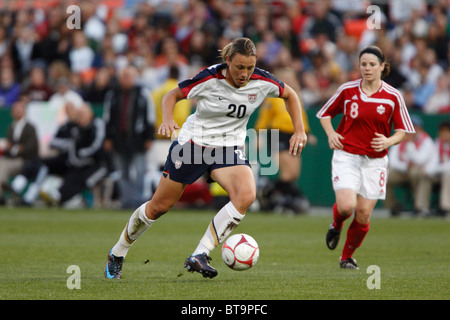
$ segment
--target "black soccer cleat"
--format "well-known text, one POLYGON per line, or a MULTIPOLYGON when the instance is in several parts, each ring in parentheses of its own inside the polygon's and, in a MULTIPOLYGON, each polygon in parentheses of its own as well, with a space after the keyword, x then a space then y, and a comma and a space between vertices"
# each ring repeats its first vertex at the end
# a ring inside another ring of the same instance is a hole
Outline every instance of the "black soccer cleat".
POLYGON ((339 242, 341 230, 336 230, 333 225, 333 223, 331 223, 331 224, 326 235, 326 244, 327 246, 330 250, 334 250, 337 246, 339 242))
POLYGON ((124 261, 124 257, 117 257, 113 255, 110 250, 109 254, 108 252, 108 257, 106 267, 104 273, 106 278, 111 279, 121 279, 121 275, 122 267, 124 261))
POLYGON ((340 267, 343 269, 348 269, 359 270, 359 267, 357 265, 356 260, 352 258, 349 258, 343 261, 340 260, 340 267))
POLYGON ((190 255, 185 261, 184 267, 190 272, 198 272, 204 276, 202 277, 214 278, 218 274, 217 270, 210 266, 208 262, 212 260, 213 259, 206 254, 207 253, 204 253, 193 256, 195 255, 190 255))

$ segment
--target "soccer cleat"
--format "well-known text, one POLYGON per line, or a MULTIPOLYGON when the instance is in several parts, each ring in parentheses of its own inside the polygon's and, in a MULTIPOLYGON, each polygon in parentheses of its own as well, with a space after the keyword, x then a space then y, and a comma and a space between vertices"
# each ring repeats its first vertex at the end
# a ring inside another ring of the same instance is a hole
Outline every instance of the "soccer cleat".
POLYGON ((333 250, 337 247, 340 237, 341 230, 336 230, 333 225, 333 223, 331 223, 331 224, 326 235, 326 243, 327 247, 331 250, 333 250))
POLYGON ((203 277, 213 278, 214 277, 218 274, 217 270, 210 266, 208 262, 212 260, 213 259, 206 254, 207 253, 203 253, 193 256, 195 255, 190 255, 185 261, 184 267, 190 272, 198 272, 203 275, 203 277))
POLYGON ((359 267, 357 265, 356 260, 352 258, 349 258, 341 262, 341 258, 340 261, 340 267, 343 269, 348 269, 359 270, 359 267))
POLYGON ((122 266, 124 261, 124 257, 117 257, 113 255, 110 250, 109 254, 108 252, 108 257, 106 267, 104 273, 106 278, 111 279, 120 279, 121 277, 122 266))

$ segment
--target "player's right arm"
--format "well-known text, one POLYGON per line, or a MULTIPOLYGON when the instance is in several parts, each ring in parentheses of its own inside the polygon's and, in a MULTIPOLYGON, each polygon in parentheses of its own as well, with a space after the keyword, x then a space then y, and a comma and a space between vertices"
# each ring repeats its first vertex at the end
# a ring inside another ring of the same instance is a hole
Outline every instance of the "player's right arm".
POLYGON ((340 141, 344 139, 344 137, 335 131, 332 124, 331 117, 323 117, 325 118, 320 118, 320 122, 328 138, 328 141, 330 149, 335 150, 339 150, 343 149, 343 145, 340 141))
POLYGON ((179 87, 172 90, 165 95, 162 100, 162 122, 158 130, 158 134, 167 136, 169 139, 173 131, 180 129, 180 128, 173 118, 173 114, 176 102, 180 100, 185 99, 183 93, 179 87))
POLYGON ((341 85, 335 93, 325 104, 319 111, 316 116, 320 119, 320 122, 327 136, 330 149, 335 150, 342 150, 344 146, 341 141, 345 138, 335 131, 332 124, 332 118, 338 114, 343 112, 342 108, 343 104, 343 92, 348 85, 348 83, 344 83, 346 84, 341 85))

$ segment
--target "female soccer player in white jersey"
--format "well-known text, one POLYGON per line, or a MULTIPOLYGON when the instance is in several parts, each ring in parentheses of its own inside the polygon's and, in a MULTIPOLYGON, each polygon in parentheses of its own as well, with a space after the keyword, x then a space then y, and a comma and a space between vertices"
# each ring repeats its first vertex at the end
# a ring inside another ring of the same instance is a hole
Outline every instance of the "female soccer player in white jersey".
POLYGON ((402 141, 407 133, 415 132, 404 101, 399 91, 384 82, 382 78, 389 73, 389 66, 380 48, 371 46, 362 50, 359 55, 359 65, 362 79, 348 82, 340 86, 337 91, 319 111, 317 115, 327 135, 330 148, 334 150, 332 160, 332 183, 335 194, 336 202, 333 207, 333 219, 326 236, 326 243, 329 249, 334 250, 337 246, 344 221, 354 213, 354 218, 347 232, 347 237, 340 260, 340 268, 353 269, 358 269, 356 262, 352 257, 355 250, 360 246, 368 231, 370 218, 378 199, 385 199, 388 170, 388 148, 402 141), (336 132, 330 120, 338 114, 344 114, 336 132), (395 133, 391 135, 392 125, 395 133))
POLYGON ((269 73, 256 67, 256 48, 252 41, 246 38, 239 38, 226 45, 220 53, 225 63, 214 65, 202 71, 192 78, 182 82, 164 97, 162 103, 163 120, 158 132, 169 137, 180 127, 173 119, 173 113, 176 102, 182 99, 197 99, 197 107, 195 113, 188 117, 170 148, 162 177, 151 200, 141 205, 131 216, 117 243, 109 252, 105 273, 106 278, 120 278, 123 260, 132 244, 161 216, 165 213, 178 201, 186 185, 191 183, 206 173, 227 191, 230 201, 215 215, 195 250, 185 261, 185 266, 189 272, 199 272, 205 277, 211 278, 217 276, 217 270, 209 265, 211 251, 221 243, 242 220, 247 210, 255 199, 256 190, 254 177, 243 149, 245 143, 247 122, 252 113, 266 97, 280 97, 284 99, 295 129, 290 141, 290 151, 294 156, 300 154, 307 140, 302 120, 301 105, 298 96, 292 88, 269 73))

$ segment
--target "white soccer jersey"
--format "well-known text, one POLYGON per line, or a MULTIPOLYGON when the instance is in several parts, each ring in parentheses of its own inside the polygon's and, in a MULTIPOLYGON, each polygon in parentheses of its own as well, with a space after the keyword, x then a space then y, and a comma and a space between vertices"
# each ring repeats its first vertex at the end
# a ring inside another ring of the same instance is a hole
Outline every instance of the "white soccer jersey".
POLYGON ((189 116, 183 125, 178 137, 179 144, 183 144, 191 140, 195 143, 204 146, 218 147, 225 146, 243 146, 245 143, 247 124, 250 116, 261 104, 266 97, 280 97, 284 90, 284 83, 271 74, 256 67, 249 81, 244 87, 236 88, 229 84, 225 78, 226 74, 226 64, 218 64, 205 69, 192 78, 178 84, 186 99, 196 98, 196 112, 189 116))

